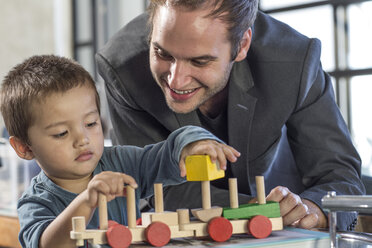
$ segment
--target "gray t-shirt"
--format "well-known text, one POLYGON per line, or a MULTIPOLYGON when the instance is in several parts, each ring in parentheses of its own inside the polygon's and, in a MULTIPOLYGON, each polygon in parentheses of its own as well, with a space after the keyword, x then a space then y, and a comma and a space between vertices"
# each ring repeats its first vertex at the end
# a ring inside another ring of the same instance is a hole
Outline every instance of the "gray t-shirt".
MULTIPOLYGON (((198 140, 207 139, 221 141, 207 131, 201 128, 192 126, 188 126, 178 129, 170 134, 166 141, 151 145, 141 148, 133 146, 123 146, 105 147, 103 154, 93 173, 94 175, 104 171, 115 171, 124 173, 130 175, 136 180, 138 187, 136 190, 136 199, 137 217, 139 217, 139 210, 138 205, 139 199, 153 195, 153 184, 160 182, 166 185, 177 184, 182 182, 186 179, 179 177, 179 169, 178 162, 183 148, 188 144, 198 140)), ((52 182, 42 171, 39 175, 33 178, 29 188, 24 193, 18 202, 18 214, 20 221, 21 228, 19 236, 20 241, 23 247, 32 248, 37 248, 39 244, 39 240, 41 235, 45 229, 71 202, 78 194, 67 191, 52 182)), ((108 219, 113 220, 121 224, 127 225, 126 206, 126 197, 118 197, 108 203, 108 219)), ((88 229, 97 229, 99 225, 98 220, 98 211, 97 209, 87 226, 88 229)))

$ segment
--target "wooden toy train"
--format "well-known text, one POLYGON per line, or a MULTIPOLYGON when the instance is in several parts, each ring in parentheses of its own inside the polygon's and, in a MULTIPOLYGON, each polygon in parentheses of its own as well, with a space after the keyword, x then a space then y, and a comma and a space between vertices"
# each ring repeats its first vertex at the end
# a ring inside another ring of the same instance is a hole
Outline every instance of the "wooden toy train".
POLYGON ((85 217, 73 217, 72 222, 73 229, 70 234, 72 240, 76 240, 76 246, 83 246, 86 239, 93 244, 109 244, 112 248, 127 247, 132 243, 147 242, 153 246, 165 246, 172 238, 191 237, 208 237, 217 242, 223 242, 229 240, 232 234, 238 234, 247 233, 256 238, 266 238, 274 231, 283 229, 283 222, 280 216, 279 204, 275 202, 266 202, 265 197, 264 180, 262 176, 256 177, 258 203, 254 203, 239 205, 238 200, 237 182, 236 178, 229 178, 230 207, 224 208, 211 206, 210 187, 210 181, 224 177, 224 171, 219 169, 217 165, 211 162, 209 156, 201 155, 188 156, 186 160, 187 181, 201 181, 202 193, 202 209, 192 209, 191 212, 196 220, 190 220, 188 209, 179 209, 175 212, 164 212, 162 184, 154 184, 155 206, 155 212, 146 212, 141 215, 142 223, 138 226, 136 219, 135 196, 134 189, 126 185, 127 195, 127 211, 128 227, 107 219, 107 203, 104 195, 99 195, 99 212, 100 230, 86 230, 85 217))

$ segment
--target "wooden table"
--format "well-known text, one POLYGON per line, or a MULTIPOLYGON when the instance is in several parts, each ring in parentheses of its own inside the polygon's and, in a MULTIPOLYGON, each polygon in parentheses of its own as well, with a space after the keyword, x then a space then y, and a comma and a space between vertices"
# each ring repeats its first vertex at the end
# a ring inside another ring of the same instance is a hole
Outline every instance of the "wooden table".
POLYGON ((0 247, 5 247, 20 248, 21 246, 18 240, 18 235, 20 227, 19 224, 18 218, 14 217, 2 216, 0 216, 0 247))

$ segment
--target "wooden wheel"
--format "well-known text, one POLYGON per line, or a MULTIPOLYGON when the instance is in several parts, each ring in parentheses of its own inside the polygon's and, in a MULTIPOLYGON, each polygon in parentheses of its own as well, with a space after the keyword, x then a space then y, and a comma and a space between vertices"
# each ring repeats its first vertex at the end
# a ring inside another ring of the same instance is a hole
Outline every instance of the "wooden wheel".
POLYGON ((124 248, 129 247, 132 241, 132 236, 131 232, 126 226, 119 224, 114 224, 110 226, 109 227, 106 233, 106 236, 108 244, 113 248, 124 248))
POLYGON ((254 237, 259 239, 268 237, 271 234, 272 230, 272 224, 269 218, 265 216, 261 215, 257 215, 250 219, 248 223, 248 230, 250 234, 254 237))
POLYGON ((159 247, 162 246, 166 245, 170 241, 171 233, 170 228, 165 223, 159 222, 152 222, 145 230, 145 235, 147 242, 153 246, 159 247))
POLYGON ((223 217, 216 217, 209 221, 207 229, 210 236, 214 241, 218 242, 222 242, 227 241, 231 237, 233 229, 232 225, 229 220, 223 217))

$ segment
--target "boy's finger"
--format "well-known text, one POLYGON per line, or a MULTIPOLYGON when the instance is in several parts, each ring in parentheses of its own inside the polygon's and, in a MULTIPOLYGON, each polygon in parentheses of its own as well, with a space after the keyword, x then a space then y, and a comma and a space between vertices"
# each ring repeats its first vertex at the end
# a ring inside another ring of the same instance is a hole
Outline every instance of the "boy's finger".
POLYGON ((233 154, 237 157, 240 157, 241 155, 241 153, 237 150, 234 148, 230 146, 229 145, 229 150, 231 150, 233 154))
POLYGON ((187 176, 186 175, 186 171, 184 159, 181 159, 179 163, 180 172, 180 176, 183 177, 187 176))
POLYGON ((226 156, 229 161, 233 163, 237 161, 237 160, 240 156, 240 153, 229 148, 225 148, 224 151, 226 156))
MULTIPOLYGON (((232 159, 240 157, 240 155, 241 155, 239 151, 238 151, 234 148, 228 145, 223 145, 223 147, 224 151, 228 158, 232 158, 232 159)), ((228 160, 232 162, 234 161, 228 160)))
POLYGON ((225 153, 223 149, 224 148, 218 147, 220 148, 216 149, 217 155, 217 160, 219 164, 219 166, 222 170, 226 170, 226 158, 225 153))
POLYGON ((130 176, 125 174, 122 174, 122 177, 124 181, 124 183, 128 184, 135 189, 139 186, 137 184, 133 177, 130 176))

